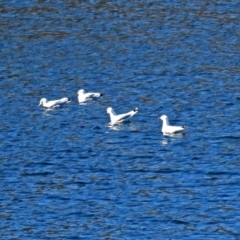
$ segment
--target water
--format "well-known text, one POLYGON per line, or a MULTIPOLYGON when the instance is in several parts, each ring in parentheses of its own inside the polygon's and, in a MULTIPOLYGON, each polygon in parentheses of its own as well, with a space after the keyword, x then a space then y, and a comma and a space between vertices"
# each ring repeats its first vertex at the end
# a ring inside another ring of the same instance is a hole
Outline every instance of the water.
POLYGON ((1 56, 0 63, 1 115, 0 201, 1 213, 0 229, 1 239, 239 239, 240 229, 239 217, 240 213, 239 192, 240 176, 239 149, 240 131, 239 118, 240 91, 239 78, 240 46, 239 42, 240 30, 238 18, 240 5, 238 1, 216 1, 212 2, 196 1, 108 1, 17 1, 13 0, 0 2, 1 56), (108 128, 109 117, 105 113, 108 106, 113 107, 118 114, 139 107, 140 111, 130 122, 113 128, 108 128), (185 136, 164 137, 160 132, 161 123, 157 118, 163 114, 168 114, 171 123, 188 127, 185 136), (55 99, 66 96, 74 100, 59 109, 46 111, 37 106, 41 98, 55 99), (105 93, 104 98, 78 105, 76 92, 81 88, 90 91, 99 91, 105 93))

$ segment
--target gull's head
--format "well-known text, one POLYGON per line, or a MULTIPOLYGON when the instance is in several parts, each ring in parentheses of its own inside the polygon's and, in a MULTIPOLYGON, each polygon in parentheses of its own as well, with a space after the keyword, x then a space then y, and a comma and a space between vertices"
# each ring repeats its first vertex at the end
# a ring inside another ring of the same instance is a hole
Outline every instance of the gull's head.
POLYGON ((159 117, 160 120, 165 121, 169 118, 165 115, 163 115, 159 117))
POLYGON ((80 89, 78 92, 78 95, 84 94, 85 93, 84 89, 80 89))
POLYGON ((43 105, 46 101, 47 103, 47 99, 46 98, 42 98, 39 103, 39 106, 43 105))
POLYGON ((106 112, 108 113, 106 114, 109 114, 113 112, 113 108, 112 107, 108 107, 106 112))

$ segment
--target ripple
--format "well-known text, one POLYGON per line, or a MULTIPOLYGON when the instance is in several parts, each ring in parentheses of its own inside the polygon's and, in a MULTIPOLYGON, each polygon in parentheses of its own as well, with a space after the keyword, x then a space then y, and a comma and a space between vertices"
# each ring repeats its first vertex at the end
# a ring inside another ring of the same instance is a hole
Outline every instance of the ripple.
POLYGON ((107 2, 83 2, 69 1, 64 4, 10 1, 1 3, 1 17, 2 36, 0 41, 2 57, 0 61, 1 121, 0 133, 1 157, 1 193, 0 204, 2 208, 0 229, 2 238, 35 239, 160 239, 176 239, 237 238, 240 229, 238 219, 240 206, 238 202, 239 142, 239 52, 238 43, 240 28, 237 20, 239 5, 237 1, 227 3, 155 1, 107 2), (140 110, 131 122, 108 127, 109 118, 105 113, 108 106, 129 108, 138 106, 140 110), (183 121, 188 127, 185 135, 163 136, 160 130, 161 124, 157 118, 163 114, 169 115, 173 125, 183 121), (74 100, 65 107, 46 111, 38 107, 39 99, 50 96, 56 100, 59 96, 68 96, 74 100), (82 104, 77 103, 77 91, 82 88, 106 93, 100 100, 82 104))

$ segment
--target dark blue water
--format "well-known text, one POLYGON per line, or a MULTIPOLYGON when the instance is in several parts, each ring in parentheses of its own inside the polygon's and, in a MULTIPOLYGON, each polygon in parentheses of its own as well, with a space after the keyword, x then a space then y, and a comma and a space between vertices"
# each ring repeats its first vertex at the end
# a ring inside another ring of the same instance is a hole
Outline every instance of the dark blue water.
POLYGON ((239 111, 240 99, 240 48, 239 1, 112 1, 4 1, 0 3, 0 91, 1 96, 0 115, 0 145, 1 149, 0 164, 0 231, 2 239, 190 239, 239 239, 240 233, 240 149, 240 115, 239 111), (105 114, 110 105, 119 114, 139 106, 140 111, 130 122, 113 128, 108 128, 109 116, 105 114), (163 114, 168 115, 172 124, 187 125, 186 135, 167 137, 160 132, 161 123, 157 118, 163 114), (37 106, 42 97, 53 99, 64 97, 73 98, 72 102, 60 108, 48 111, 37 106), (103 98, 79 105, 77 101, 77 91, 82 88, 88 91, 99 91, 105 93, 103 98))

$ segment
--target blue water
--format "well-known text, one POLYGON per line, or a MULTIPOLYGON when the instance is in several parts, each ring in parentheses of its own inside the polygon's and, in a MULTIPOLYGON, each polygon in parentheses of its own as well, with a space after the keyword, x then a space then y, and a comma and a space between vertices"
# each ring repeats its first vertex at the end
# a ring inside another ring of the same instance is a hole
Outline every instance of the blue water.
POLYGON ((0 229, 1 239, 176 239, 239 239, 240 233, 240 162, 239 158, 240 126, 239 120, 240 90, 240 48, 239 1, 124 1, 4 1, 0 2, 0 92, 1 96, 0 115, 0 170, 0 229), (111 128, 107 126, 109 119, 106 110, 110 105, 118 113, 127 112, 138 106, 139 112, 130 122, 111 128), (187 126, 186 134, 170 137, 161 134, 161 123, 157 118, 163 114, 168 115, 172 124, 187 126), (37 105, 43 96, 50 100, 65 97, 71 97, 73 102, 47 112, 37 105), (79 105, 77 101, 77 91, 82 88, 88 91, 99 91, 105 94, 103 98, 79 105))

